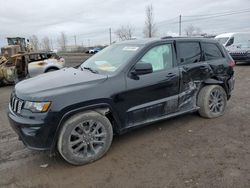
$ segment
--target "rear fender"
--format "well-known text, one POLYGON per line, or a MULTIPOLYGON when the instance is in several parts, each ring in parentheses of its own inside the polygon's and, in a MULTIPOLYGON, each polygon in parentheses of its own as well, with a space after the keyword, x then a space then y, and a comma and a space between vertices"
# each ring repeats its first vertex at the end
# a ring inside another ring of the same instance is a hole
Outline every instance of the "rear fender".
POLYGON ((203 82, 205 86, 206 85, 220 85, 225 91, 227 95, 228 100, 230 97, 229 93, 229 89, 226 83, 222 81, 210 78, 208 79, 203 82))

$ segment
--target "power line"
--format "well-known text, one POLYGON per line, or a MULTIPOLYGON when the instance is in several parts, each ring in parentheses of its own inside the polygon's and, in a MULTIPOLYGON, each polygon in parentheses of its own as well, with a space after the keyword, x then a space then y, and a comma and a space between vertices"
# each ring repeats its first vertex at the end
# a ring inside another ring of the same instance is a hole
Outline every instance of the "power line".
MULTIPOLYGON (((191 22, 196 21, 203 20, 207 19, 220 17, 233 15, 238 14, 246 13, 250 12, 250 10, 246 11, 238 12, 234 12, 218 15, 209 16, 207 17, 194 19, 184 20, 181 22, 191 22)), ((180 21, 176 21, 176 22, 165 23, 168 24, 178 24, 179 22, 180 21)), ((185 17, 187 16, 183 16, 181 17, 185 17)))
POLYGON ((186 17, 201 17, 214 15, 212 16, 217 15, 218 15, 230 13, 240 12, 245 11, 249 11, 250 9, 249 8, 247 9, 243 9, 235 11, 231 10, 232 11, 220 12, 207 14, 203 14, 189 15, 183 16, 186 17))
POLYGON ((185 20, 182 22, 190 22, 199 20, 203 20, 213 18, 221 17, 233 15, 238 14, 246 13, 250 12, 250 10, 242 12, 237 12, 224 14, 211 16, 207 17, 194 19, 189 20, 185 20))
POLYGON ((157 25, 159 25, 163 23, 164 23, 175 20, 179 18, 179 16, 175 16, 177 17, 174 17, 170 19, 164 20, 157 23, 157 25))

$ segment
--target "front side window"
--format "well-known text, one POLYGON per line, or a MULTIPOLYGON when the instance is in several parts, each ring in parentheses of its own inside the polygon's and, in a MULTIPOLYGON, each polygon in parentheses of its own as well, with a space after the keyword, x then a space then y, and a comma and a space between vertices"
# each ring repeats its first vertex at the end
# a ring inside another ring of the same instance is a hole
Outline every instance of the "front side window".
POLYGON ((205 58, 205 60, 210 61, 208 60, 213 60, 223 58, 223 56, 220 50, 216 44, 210 43, 203 43, 203 47, 205 58))
POLYGON ((201 51, 200 46, 198 42, 181 42, 179 43, 178 44, 179 54, 180 60, 180 64, 189 64, 196 63, 201 61, 201 51))
POLYGON ((162 70, 166 70, 172 68, 173 66, 172 49, 171 44, 165 44, 163 45, 157 46, 150 49, 141 59, 138 63, 149 63, 152 65, 153 71, 154 72, 162 70))

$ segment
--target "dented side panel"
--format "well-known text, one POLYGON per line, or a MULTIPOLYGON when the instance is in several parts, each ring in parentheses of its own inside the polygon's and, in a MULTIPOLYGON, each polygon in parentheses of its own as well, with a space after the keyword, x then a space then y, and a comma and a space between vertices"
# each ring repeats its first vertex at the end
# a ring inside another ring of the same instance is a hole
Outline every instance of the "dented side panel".
POLYGON ((213 74, 213 71, 209 65, 205 62, 201 62, 199 63, 195 63, 187 65, 184 65, 179 67, 181 78, 180 85, 179 106, 179 110, 186 110, 191 109, 196 107, 196 102, 197 94, 200 89, 201 86, 204 82, 206 80, 213 74))

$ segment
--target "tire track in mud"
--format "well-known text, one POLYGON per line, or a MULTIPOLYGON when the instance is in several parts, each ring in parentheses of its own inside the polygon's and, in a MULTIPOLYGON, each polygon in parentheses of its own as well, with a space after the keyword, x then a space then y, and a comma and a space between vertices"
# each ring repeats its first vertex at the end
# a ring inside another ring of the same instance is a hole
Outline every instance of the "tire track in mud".
POLYGON ((25 147, 22 142, 18 140, 18 137, 14 131, 10 130, 1 130, 0 133, 0 171, 6 168, 8 168, 20 162, 20 160, 26 159, 35 155, 37 155, 35 153, 25 147))

